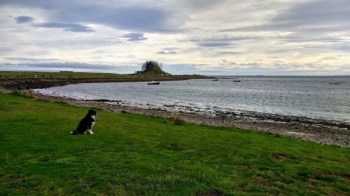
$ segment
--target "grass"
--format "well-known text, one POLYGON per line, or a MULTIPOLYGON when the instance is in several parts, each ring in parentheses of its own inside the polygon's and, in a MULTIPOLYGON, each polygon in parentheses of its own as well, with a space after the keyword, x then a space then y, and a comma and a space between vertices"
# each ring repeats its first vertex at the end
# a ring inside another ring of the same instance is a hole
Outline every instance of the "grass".
POLYGON ((47 79, 56 78, 114 78, 123 76, 127 76, 125 75, 116 74, 110 73, 95 73, 75 72, 26 72, 6 71, 1 71, 0 74, 0 79, 21 79, 42 78, 49 78, 47 79))
POLYGON ((147 74, 125 74, 103 73, 99 73, 77 72, 29 72, 21 71, 23 72, 11 71, 0 71, 0 79, 4 80, 21 79, 140 79, 145 78, 145 79, 149 78, 151 79, 156 77, 157 79, 176 78, 186 79, 187 78, 202 78, 198 75, 160 75, 159 72, 151 72, 147 74))
POLYGON ((98 110, 97 122, 94 128, 95 136, 73 136, 69 134, 76 126, 81 117, 85 115, 87 108, 77 107, 64 104, 38 101, 11 94, 0 94, 0 195, 15 194, 24 195, 68 195, 72 194, 85 195, 167 195, 251 194, 316 195, 322 194, 333 195, 348 195, 350 191, 350 149, 328 146, 272 135, 231 128, 224 128, 187 124, 175 125, 171 119, 167 119, 129 114, 119 114, 98 110))

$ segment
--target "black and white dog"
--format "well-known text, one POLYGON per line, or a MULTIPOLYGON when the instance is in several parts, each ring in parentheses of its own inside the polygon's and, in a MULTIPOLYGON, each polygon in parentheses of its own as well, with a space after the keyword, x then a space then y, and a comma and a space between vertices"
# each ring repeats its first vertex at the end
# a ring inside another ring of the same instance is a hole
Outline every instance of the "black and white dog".
POLYGON ((70 132, 74 135, 85 134, 91 135, 89 134, 95 134, 92 132, 92 128, 95 123, 96 115, 97 114, 96 111, 92 110, 89 110, 87 114, 80 122, 77 128, 72 132, 70 132))

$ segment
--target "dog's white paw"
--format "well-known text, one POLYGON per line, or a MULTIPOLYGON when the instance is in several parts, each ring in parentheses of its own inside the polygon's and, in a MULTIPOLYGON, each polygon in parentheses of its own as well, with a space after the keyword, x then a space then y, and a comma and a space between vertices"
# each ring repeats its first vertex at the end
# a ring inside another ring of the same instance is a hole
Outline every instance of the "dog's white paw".
POLYGON ((89 130, 84 133, 85 134, 90 135, 95 134, 90 130, 89 130))

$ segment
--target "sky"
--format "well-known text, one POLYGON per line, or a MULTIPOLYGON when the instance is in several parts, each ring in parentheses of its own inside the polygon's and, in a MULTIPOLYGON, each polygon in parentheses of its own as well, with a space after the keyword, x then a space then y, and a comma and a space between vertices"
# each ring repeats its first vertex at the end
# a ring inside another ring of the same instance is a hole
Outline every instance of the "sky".
POLYGON ((350 0, 197 0, 49 0, 0 0, 0 71, 11 70, 44 71, 73 71, 131 73, 139 70, 145 61, 152 60, 160 62, 164 70, 172 74, 235 75, 350 75, 350 0))

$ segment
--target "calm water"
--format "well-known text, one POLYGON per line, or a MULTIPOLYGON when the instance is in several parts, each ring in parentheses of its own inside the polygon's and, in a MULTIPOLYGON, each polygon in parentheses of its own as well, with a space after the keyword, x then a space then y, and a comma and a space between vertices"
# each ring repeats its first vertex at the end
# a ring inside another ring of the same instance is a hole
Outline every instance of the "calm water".
POLYGON ((148 85, 144 82, 128 83, 99 83, 71 85, 38 90, 40 92, 46 94, 53 94, 61 96, 67 96, 75 98, 92 99, 102 99, 123 100, 135 104, 148 104, 160 106, 172 104, 197 108, 206 109, 214 108, 217 110, 240 110, 309 117, 318 119, 335 120, 350 123, 350 77, 300 77, 296 78, 278 77, 255 77, 247 78, 241 78, 241 82, 237 83, 232 82, 232 79, 221 79, 215 82, 210 79, 200 80, 175 81, 163 82, 159 85, 148 85), (328 83, 331 81, 340 81, 341 83, 337 85, 332 85, 328 83))

